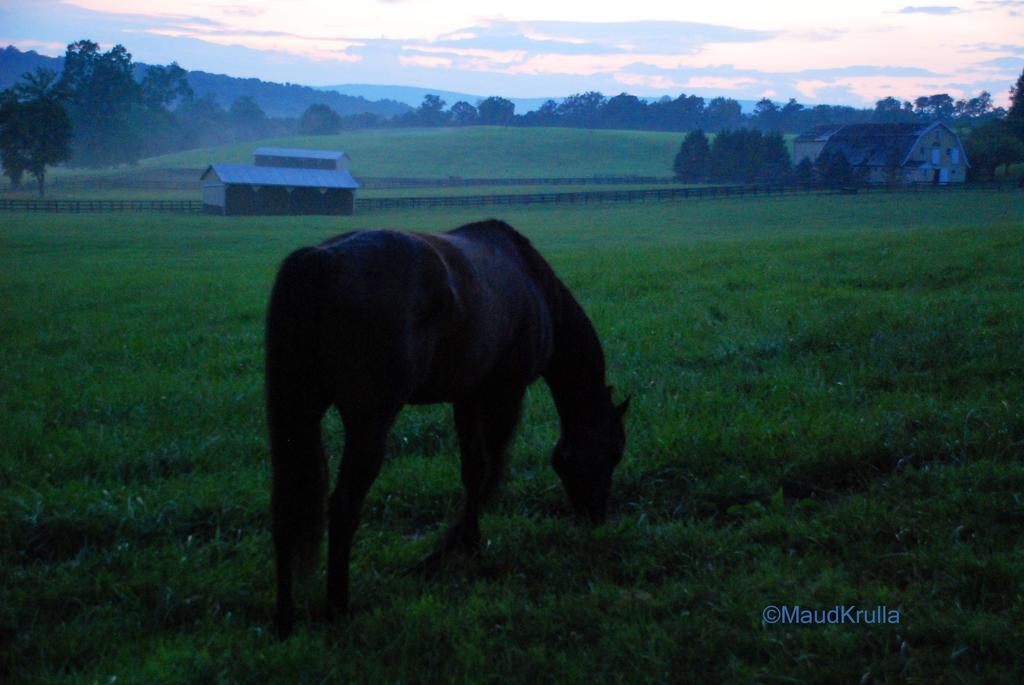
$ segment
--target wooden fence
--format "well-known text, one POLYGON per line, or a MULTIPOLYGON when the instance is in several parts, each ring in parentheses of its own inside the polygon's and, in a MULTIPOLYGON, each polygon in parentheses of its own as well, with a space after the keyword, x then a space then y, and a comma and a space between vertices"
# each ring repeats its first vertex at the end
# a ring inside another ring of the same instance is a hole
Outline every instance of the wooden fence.
MULTIPOLYGON (((928 185, 896 189, 881 187, 856 188, 828 191, 802 189, 792 186, 766 186, 746 185, 594 191, 452 196, 423 196, 380 198, 356 198, 355 205, 356 212, 369 212, 392 209, 501 206, 543 204, 585 204, 728 198, 753 196, 845 193, 954 192, 958 190, 1008 191, 1017 188, 1016 184, 1004 184, 940 186, 936 187, 928 185)), ((153 212, 200 213, 204 209, 200 200, 50 200, 0 199, 0 211, 55 212, 98 212, 103 213, 136 211, 153 212)))
POLYGON ((156 212, 197 213, 202 212, 203 204, 201 200, 79 200, 41 199, 37 200, 17 199, 0 199, 0 210, 12 211, 73 213, 93 212, 102 213, 127 212, 156 212))
POLYGON ((677 179, 670 177, 622 175, 616 176, 513 178, 466 178, 455 176, 443 178, 373 177, 356 176, 356 179, 363 189, 393 189, 418 188, 496 186, 599 185, 664 185, 678 183, 677 179))
POLYGON ((729 197, 748 195, 783 194, 802 192, 793 188, 777 188, 757 186, 718 186, 697 188, 667 188, 601 191, 562 192, 494 195, 398 197, 392 198, 357 198, 356 211, 373 211, 387 209, 414 208, 497 206, 504 205, 614 203, 674 200, 679 199, 729 197))
MULTIPOLYGON (((457 176, 437 178, 381 177, 357 176, 357 180, 363 189, 395 189, 492 186, 605 185, 663 185, 677 183, 673 177, 626 175, 614 176, 514 178, 465 178, 457 176)), ((205 168, 185 169, 159 169, 140 169, 129 175, 120 174, 103 177, 58 176, 48 181, 51 188, 61 190, 194 190, 199 188, 199 179, 205 168)))

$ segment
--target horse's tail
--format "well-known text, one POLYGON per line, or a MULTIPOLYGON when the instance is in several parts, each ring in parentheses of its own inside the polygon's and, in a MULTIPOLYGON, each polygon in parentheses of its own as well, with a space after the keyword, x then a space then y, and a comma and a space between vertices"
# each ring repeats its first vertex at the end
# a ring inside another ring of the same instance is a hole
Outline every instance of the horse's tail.
POLYGON ((324 372, 320 349, 321 326, 320 321, 330 254, 317 248, 303 248, 290 254, 281 265, 271 294, 266 325, 266 403, 272 465, 272 494, 271 499, 273 534, 277 556, 279 591, 286 589, 289 596, 292 575, 307 576, 318 563, 325 522, 328 481, 326 459, 321 444, 320 421, 330 402, 330 390, 323 381, 324 372))

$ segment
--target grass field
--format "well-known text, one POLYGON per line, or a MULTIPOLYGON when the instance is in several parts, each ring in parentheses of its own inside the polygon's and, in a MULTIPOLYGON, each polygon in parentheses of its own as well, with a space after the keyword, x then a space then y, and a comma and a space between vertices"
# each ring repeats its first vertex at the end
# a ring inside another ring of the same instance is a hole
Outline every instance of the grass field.
MULTIPOLYGON (((393 431, 388 461, 369 497, 353 558, 353 614, 334 626, 317 619, 323 575, 301 595, 299 632, 285 644, 271 637, 273 590, 268 458, 262 411, 262 317, 276 265, 290 249, 354 227, 449 228, 482 215, 420 210, 341 219, 4 214, 0 230, 0 682, 9 683, 758 682, 1020 682, 1020 627, 1024 622, 1024 199, 1019 192, 800 197, 611 206, 515 208, 500 215, 528 235, 582 301, 600 333, 617 393, 632 393, 626 455, 616 477, 609 523, 595 529, 578 525, 547 461, 558 423, 543 383, 533 386, 512 452, 510 479, 482 526, 487 547, 479 559, 455 559, 432 581, 401 573, 428 551, 461 502, 457 451, 448 407, 408 408, 393 431), (766 605, 887 607, 900 613, 898 624, 770 625, 761 618, 766 605)), ((338 456, 343 431, 332 417, 325 430, 329 453, 338 456)))
POLYGON ((348 132, 332 136, 301 136, 230 145, 218 148, 189 151, 146 160, 143 166, 200 168, 212 162, 251 164, 253 151, 261 145, 344 150, 353 158, 353 174, 367 176, 441 178, 451 176, 500 178, 593 176, 598 175, 671 175, 672 163, 683 137, 679 133, 551 128, 468 127, 462 128, 378 129, 348 132))
MULTIPOLYGON (((142 160, 138 166, 96 170, 57 168, 49 170, 47 196, 56 199, 200 199, 199 171, 212 162, 243 164, 253 164, 253 151, 262 145, 345 150, 353 157, 353 174, 366 177, 463 178, 510 178, 624 176, 672 176, 672 163, 683 136, 676 133, 540 128, 471 127, 467 128, 385 129, 348 132, 337 136, 305 136, 264 140, 219 147, 199 149, 142 160), (182 176, 182 170, 197 170, 193 176, 182 176)), ((531 192, 524 187, 491 187, 359 191, 361 196, 511 192, 531 192)), ((2 191, 1 197, 31 199, 37 197, 34 184, 26 183, 20 192, 2 191)), ((564 187, 543 186, 544 192, 564 187)))

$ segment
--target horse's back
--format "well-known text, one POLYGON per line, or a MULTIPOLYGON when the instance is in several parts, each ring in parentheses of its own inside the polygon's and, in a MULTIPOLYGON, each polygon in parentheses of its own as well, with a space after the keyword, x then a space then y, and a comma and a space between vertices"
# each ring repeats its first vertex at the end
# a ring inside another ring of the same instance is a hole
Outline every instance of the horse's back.
POLYGON ((540 374, 552 347, 550 316, 544 295, 523 260, 512 229, 497 221, 467 226, 445 234, 422 234, 388 230, 355 231, 326 241, 319 246, 329 259, 328 277, 323 282, 321 327, 322 352, 340 391, 357 403, 378 385, 392 387, 403 402, 452 401, 472 394, 482 386, 494 383, 528 383, 540 374))

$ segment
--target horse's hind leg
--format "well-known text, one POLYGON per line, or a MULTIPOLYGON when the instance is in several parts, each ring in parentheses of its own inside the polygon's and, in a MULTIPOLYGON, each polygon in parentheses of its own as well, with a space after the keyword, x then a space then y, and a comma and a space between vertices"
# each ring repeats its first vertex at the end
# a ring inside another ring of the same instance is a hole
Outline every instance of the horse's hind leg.
POLYGON ((325 504, 327 488, 326 464, 320 440, 320 418, 323 411, 310 405, 300 408, 287 402, 279 402, 277 393, 271 396, 269 419, 273 462, 272 514, 277 573, 277 602, 276 625, 278 634, 282 639, 289 635, 294 624, 293 579, 295 575, 305 576, 310 573, 318 559, 325 519, 325 504))
POLYGON ((328 546, 327 592, 329 616, 346 613, 349 599, 349 566, 351 547, 365 497, 378 474, 384 457, 387 434, 397 414, 397 410, 374 418, 343 416, 346 431, 345 444, 335 488, 330 500, 330 516, 328 546))

